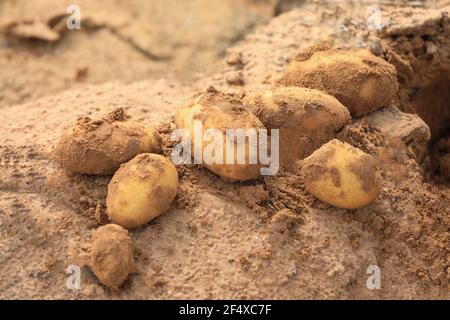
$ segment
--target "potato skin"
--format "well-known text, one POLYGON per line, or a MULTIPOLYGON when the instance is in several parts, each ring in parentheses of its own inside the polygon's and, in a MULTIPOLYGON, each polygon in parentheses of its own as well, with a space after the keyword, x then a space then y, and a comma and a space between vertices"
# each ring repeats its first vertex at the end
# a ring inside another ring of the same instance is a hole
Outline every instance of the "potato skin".
POLYGON ((260 92, 252 95, 245 99, 245 104, 261 121, 267 129, 280 129, 280 161, 281 165, 292 169, 297 161, 306 157, 326 142, 335 137, 336 132, 340 130, 344 125, 350 122, 351 118, 348 109, 344 106, 335 98, 318 90, 296 87, 281 87, 260 92))
MULTIPOLYGON (((206 92, 192 99, 188 100, 184 106, 178 110, 175 120, 176 124, 179 129, 187 129, 190 133, 192 140, 192 148, 199 147, 194 145, 194 121, 198 120, 202 122, 203 132, 209 129, 217 129, 223 131, 223 139, 225 142, 225 129, 242 129, 244 130, 253 128, 257 131, 265 128, 259 119, 245 108, 240 101, 229 95, 222 93, 211 87, 206 92)), ((246 140, 246 159, 245 164, 237 164, 236 157, 233 164, 226 164, 225 157, 225 143, 223 153, 224 155, 223 164, 208 164, 202 161, 203 164, 207 169, 225 179, 233 181, 243 181, 256 179, 260 174, 261 164, 250 164, 248 154, 249 143, 246 140)), ((203 141, 202 149, 203 151, 210 141, 203 141)), ((191 154, 194 155, 194 150, 191 154)))
POLYGON ((335 139, 333 139, 314 152, 311 156, 303 160, 301 167, 301 172, 304 179, 306 190, 319 199, 325 202, 340 208, 354 209, 362 207, 371 203, 377 198, 381 191, 381 175, 376 166, 375 158, 348 144, 335 139))
POLYGON ((119 167, 123 163, 128 161, 138 154, 148 152, 157 153, 161 153, 161 140, 158 134, 153 128, 145 126, 133 121, 126 121, 126 116, 122 109, 118 109, 103 119, 99 120, 92 120, 86 117, 78 119, 76 125, 63 134, 56 146, 54 152, 55 158, 60 164, 65 169, 75 173, 104 175, 113 174, 119 167))
POLYGON ((179 183, 177 170, 170 160, 160 155, 155 154, 145 153, 137 156, 133 159, 120 167, 113 177, 108 186, 108 191, 106 200, 107 212, 112 222, 120 225, 128 229, 137 227, 146 223, 160 215, 167 210, 176 196, 179 183))
POLYGON ((395 67, 384 60, 375 56, 366 49, 336 50, 331 49, 311 53, 310 55, 300 55, 289 64, 284 76, 280 79, 279 84, 286 86, 297 86, 317 89, 334 96, 344 105, 348 108, 352 116, 358 117, 381 108, 394 98, 398 90, 397 75, 395 67))
POLYGON ((133 246, 132 241, 128 234, 128 231, 118 225, 112 224, 108 224, 97 229, 93 235, 91 247, 91 259, 90 266, 93 272, 101 283, 111 288, 116 289, 122 285, 134 268, 133 259, 133 246))

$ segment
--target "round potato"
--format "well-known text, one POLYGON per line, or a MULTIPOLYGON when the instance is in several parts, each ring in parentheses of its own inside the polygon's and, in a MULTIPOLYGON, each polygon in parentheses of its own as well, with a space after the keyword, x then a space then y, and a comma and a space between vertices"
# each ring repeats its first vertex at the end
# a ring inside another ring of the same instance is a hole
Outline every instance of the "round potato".
POLYGON ((193 156, 200 153, 200 159, 196 159, 200 162, 208 169, 214 173, 225 179, 237 181, 242 181, 256 179, 260 174, 261 165, 256 161, 252 163, 249 156, 251 143, 247 136, 241 145, 237 140, 234 143, 235 151, 242 147, 245 151, 245 159, 239 163, 237 152, 235 152, 232 161, 227 161, 226 156, 226 143, 222 143, 223 149, 223 157, 214 162, 208 161, 204 156, 204 151, 211 142, 205 139, 201 139, 201 144, 196 144, 194 125, 195 121, 200 121, 204 133, 210 129, 216 129, 222 132, 221 140, 226 142, 226 129, 241 129, 245 131, 253 128, 256 132, 260 129, 264 129, 263 125, 257 117, 251 113, 242 105, 241 101, 232 96, 219 92, 211 87, 207 91, 199 96, 188 101, 176 114, 176 124, 179 129, 186 129, 190 133, 193 151, 193 156))
POLYGON ((280 164, 286 167, 293 168, 297 160, 303 159, 326 142, 335 137, 336 132, 340 130, 344 125, 350 122, 351 118, 348 110, 335 98, 318 90, 296 87, 280 87, 272 90, 268 90, 261 92, 255 94, 246 99, 245 104, 261 121, 267 129, 279 129, 280 141, 279 139, 280 164))
POLYGON ((376 166, 374 157, 365 153, 359 149, 335 139, 333 139, 314 152, 302 162, 301 170, 305 183, 306 189, 317 198, 327 203, 341 208, 354 209, 362 207, 371 203, 377 198, 381 191, 381 175, 376 166))
POLYGON ((375 56, 366 49, 354 49, 345 51, 331 50, 314 52, 310 55, 300 55, 290 63, 283 77, 279 82, 286 86, 297 86, 317 89, 332 95, 348 108, 352 116, 360 116, 376 110, 384 106, 393 99, 398 90, 397 75, 395 67, 384 60, 375 56))
POLYGON ((103 284, 114 289, 120 287, 134 267, 133 262, 133 246, 132 241, 128 234, 128 231, 118 225, 110 224, 101 227, 95 231, 92 238, 91 253, 91 261, 90 265, 93 272, 100 281, 103 284))
POLYGON ((137 227, 146 223, 160 215, 167 210, 177 194, 178 184, 179 184, 177 171, 171 161, 161 155, 145 153, 137 156, 133 159, 120 167, 113 177, 108 186, 108 190, 106 202, 108 215, 112 222, 120 225, 128 229, 137 227))
POLYGON ((121 164, 130 160, 138 154, 148 152, 157 153, 161 153, 161 140, 158 134, 153 128, 145 126, 133 121, 126 121, 126 116, 123 109, 117 109, 105 118, 100 120, 92 120, 86 117, 78 119, 76 125, 63 134, 56 146, 54 151, 55 159, 60 163, 63 168, 76 173, 105 175, 112 174, 118 169, 121 164))

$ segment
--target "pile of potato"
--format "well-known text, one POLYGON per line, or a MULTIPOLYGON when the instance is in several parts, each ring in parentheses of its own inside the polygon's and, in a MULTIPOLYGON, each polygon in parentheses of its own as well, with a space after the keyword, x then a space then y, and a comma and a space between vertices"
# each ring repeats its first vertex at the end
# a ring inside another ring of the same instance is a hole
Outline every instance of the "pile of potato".
POLYGON ((94 234, 91 252, 92 256, 91 267, 94 273, 103 284, 112 288, 117 288, 124 282, 132 268, 132 244, 127 231, 121 227, 129 229, 138 227, 159 216, 167 210, 177 194, 178 186, 178 172, 170 160, 159 154, 162 150, 161 139, 155 129, 127 119, 123 109, 118 109, 99 120, 92 120, 88 118, 79 119, 75 125, 62 135, 54 150, 55 159, 65 169, 75 173, 105 175, 115 174, 109 184, 106 202, 109 219, 113 224, 102 227, 94 234))
MULTIPOLYGON (((386 106, 395 96, 398 89, 397 76, 395 67, 384 60, 375 56, 366 49, 336 50, 325 48, 298 55, 289 65, 279 84, 283 86, 292 86, 303 87, 318 90, 333 96, 348 109, 352 117, 359 117, 386 106)), ((299 163, 305 184, 307 190, 319 199, 334 206, 349 209, 355 209, 372 203, 381 192, 381 175, 375 158, 354 147, 336 140, 332 140, 319 148, 299 163)), ((269 102, 262 107, 270 111, 274 108, 269 102)), ((318 126, 315 130, 320 131, 318 126)))
MULTIPOLYGON (((333 139, 344 126, 350 123, 353 117, 358 117, 381 108, 391 101, 397 92, 398 86, 395 67, 365 50, 334 50, 320 47, 315 51, 310 51, 306 54, 301 54, 291 62, 282 78, 278 81, 279 87, 254 93, 246 97, 242 101, 215 90, 210 90, 188 101, 178 112, 176 118, 177 127, 191 131, 195 120, 202 120, 207 128, 254 128, 279 129, 280 138, 279 142, 280 160, 281 165, 292 170, 300 167, 307 190, 321 200, 338 207, 353 209, 367 205, 374 201, 381 192, 381 176, 374 157, 356 148, 333 139), (255 115, 257 119, 249 115, 249 111, 255 115)), ((239 165, 208 164, 204 167, 223 178, 242 181, 256 179, 259 175, 259 164, 239 165)))
MULTIPOLYGON (((194 135, 194 121, 201 120, 204 130, 217 129, 225 136, 225 129, 280 129, 280 164, 290 170, 299 168, 307 190, 319 199, 337 207, 355 209, 373 203, 382 190, 381 175, 375 158, 352 146, 335 139, 337 133, 355 117, 361 116, 384 106, 394 97, 398 88, 395 67, 365 50, 353 50, 341 51, 322 49, 299 55, 288 67, 277 88, 254 93, 242 99, 221 92, 211 87, 203 93, 189 100, 178 111, 175 118, 176 126, 194 135)), ((170 160, 161 155, 161 140, 155 129, 127 119, 122 109, 118 109, 103 119, 97 120, 82 118, 62 136, 55 149, 55 158, 63 168, 76 173, 101 175, 114 174, 109 184, 106 202, 108 215, 112 224, 99 228, 93 236, 91 268, 102 283, 112 288, 118 288, 133 270, 133 256, 132 243, 127 230, 141 226, 165 212, 176 196, 179 182, 177 170, 170 160)), ((235 181, 256 180, 260 175, 261 163, 250 163, 247 156, 244 164, 204 163, 206 168, 224 179, 235 181)), ((195 148, 205 148, 203 141, 201 145, 192 144, 193 154, 204 154, 195 152, 195 148)), ((249 141, 245 139, 244 143, 247 150, 249 141)))

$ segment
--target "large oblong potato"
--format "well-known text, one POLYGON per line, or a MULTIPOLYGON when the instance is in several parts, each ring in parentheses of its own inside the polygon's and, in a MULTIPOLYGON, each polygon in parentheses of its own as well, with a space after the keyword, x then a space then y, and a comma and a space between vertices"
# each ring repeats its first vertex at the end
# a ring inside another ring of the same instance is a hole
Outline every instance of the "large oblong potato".
POLYGON ((375 158, 359 149, 335 139, 333 139, 314 152, 301 163, 301 170, 307 191, 319 199, 327 203, 341 208, 354 209, 362 207, 371 203, 377 198, 381 191, 381 175, 376 165, 375 158))
POLYGON ((365 49, 337 50, 316 51, 309 55, 300 55, 289 64, 284 76, 280 79, 279 83, 286 86, 297 86, 317 89, 332 95, 348 108, 352 116, 360 116, 376 110, 384 106, 393 99, 398 90, 397 75, 395 67, 384 60, 375 56, 369 51, 365 49))
POLYGON ((55 158, 63 168, 76 173, 105 175, 112 174, 118 169, 121 164, 130 160, 138 154, 148 152, 157 153, 161 153, 161 140, 155 129, 143 125, 134 121, 127 121, 123 109, 117 109, 103 119, 99 120, 93 120, 89 118, 80 118, 75 125, 63 134, 56 146, 54 152, 55 158))
POLYGON ((282 87, 259 92, 246 99, 245 104, 252 112, 256 114, 263 124, 268 129, 279 129, 280 138, 279 142, 280 154, 280 162, 283 166, 291 168, 295 165, 296 161, 304 158, 309 155, 323 144, 335 137, 336 132, 340 130, 344 125, 350 122, 351 118, 348 110, 335 98, 318 90, 296 87, 282 87))
POLYGON ((142 225, 157 217, 167 210, 174 199, 177 193, 179 183, 177 170, 170 160, 161 155, 146 153, 140 154, 130 161, 122 165, 113 177, 108 186, 108 190, 106 202, 108 215, 111 221, 126 228, 134 228, 142 225))
MULTIPOLYGON (((203 139, 201 145, 195 144, 194 121, 201 121, 204 133, 209 129, 217 129, 221 131, 223 136, 223 141, 226 141, 225 129, 240 129, 244 130, 251 129, 259 130, 265 128, 257 117, 251 113, 243 106, 241 101, 230 95, 222 93, 211 87, 206 92, 188 101, 183 107, 179 109, 176 115, 176 124, 179 129, 187 129, 190 134, 192 143, 193 155, 195 155, 197 149, 202 156, 200 160, 205 167, 222 178, 234 181, 243 181, 256 179, 260 174, 261 165, 258 162, 253 164, 249 160, 249 153, 250 143, 248 138, 244 141, 245 157, 245 162, 241 164, 238 163, 236 154, 235 153, 233 163, 227 163, 226 158, 226 143, 223 144, 223 158, 220 163, 207 163, 203 156, 203 151, 210 142, 203 139)), ((239 147, 237 141, 235 144, 236 150, 239 147)))

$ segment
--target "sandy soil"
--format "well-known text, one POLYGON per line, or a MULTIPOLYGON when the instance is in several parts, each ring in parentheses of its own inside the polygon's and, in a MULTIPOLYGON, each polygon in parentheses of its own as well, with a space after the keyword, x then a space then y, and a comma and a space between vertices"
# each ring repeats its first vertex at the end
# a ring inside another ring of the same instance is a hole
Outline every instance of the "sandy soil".
POLYGON ((230 0, 211 1, 203 0, 186 1, 171 0, 162 2, 137 0, 129 1, 76 1, 81 10, 82 23, 81 29, 68 32, 64 29, 66 9, 71 1, 40 0, 36 1, 17 1, 1 0, 0 5, 0 67, 3 71, 0 76, 0 107, 30 101, 42 96, 56 93, 85 84, 98 84, 113 80, 129 83, 150 78, 177 78, 188 82, 202 73, 211 73, 219 66, 227 48, 239 40, 256 26, 268 22, 274 9, 274 1, 230 0), (21 31, 20 26, 27 26, 32 30, 21 31))
MULTIPOLYGON (((337 2, 309 1, 301 8, 281 15, 247 36, 227 51, 225 59, 210 76, 193 77, 189 82, 168 77, 163 80, 142 80, 159 68, 166 73, 169 63, 143 57, 141 51, 155 48, 145 43, 146 37, 131 40, 140 50, 130 49, 129 38, 134 26, 94 27, 96 37, 116 46, 121 54, 112 56, 101 46, 96 47, 85 33, 65 34, 57 44, 11 43, 3 37, 0 45, 5 72, 0 75, 0 236, 0 298, 91 299, 262 298, 271 299, 326 298, 351 299, 426 298, 449 299, 449 243, 450 188, 434 168, 428 143, 444 134, 449 122, 444 115, 440 121, 426 115, 435 112, 446 115, 445 82, 432 80, 429 73, 449 74, 450 25, 444 1, 432 10, 388 5, 381 6, 384 20, 390 24, 382 31, 369 30, 366 23, 367 6, 358 2, 351 6, 337 2), (340 138, 376 156, 383 169, 383 192, 375 203, 358 210, 337 209, 319 201, 305 191, 303 182, 296 173, 282 170, 277 176, 262 178, 250 183, 228 183, 198 166, 179 166, 180 186, 176 200, 169 211, 147 225, 130 232, 135 248, 136 271, 119 291, 110 290, 100 284, 87 266, 92 233, 104 222, 106 187, 111 177, 82 176, 66 173, 51 158, 51 150, 62 132, 80 116, 99 117, 117 107, 124 107, 133 119, 157 125, 164 139, 165 153, 169 155, 172 145, 168 137, 173 127, 173 115, 185 99, 211 85, 239 96, 274 86, 291 57, 321 40, 333 40, 335 48, 366 47, 395 65, 399 74, 400 91, 390 106, 354 121, 339 133, 340 138), (79 61, 69 45, 58 48, 66 40, 79 47, 94 46, 100 62, 102 58, 117 59, 109 71, 95 68, 97 59, 89 61, 86 84, 75 77, 77 67, 65 69, 68 61, 79 61), (71 265, 82 266, 81 290, 68 290, 66 268, 71 265), (383 273, 381 290, 369 290, 366 285, 369 265, 378 265, 383 273), (423 113, 424 100, 433 111, 423 113), (65 55, 54 55, 52 50, 65 51, 65 55), (113 79, 121 81, 98 84, 113 79)), ((11 2, 3 1, 0 5, 2 15, 11 2)), ((164 56, 167 51, 162 48, 157 54, 164 56)))

